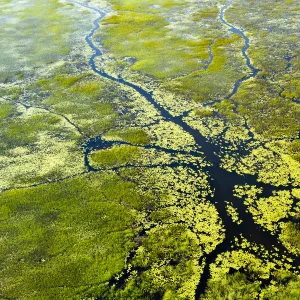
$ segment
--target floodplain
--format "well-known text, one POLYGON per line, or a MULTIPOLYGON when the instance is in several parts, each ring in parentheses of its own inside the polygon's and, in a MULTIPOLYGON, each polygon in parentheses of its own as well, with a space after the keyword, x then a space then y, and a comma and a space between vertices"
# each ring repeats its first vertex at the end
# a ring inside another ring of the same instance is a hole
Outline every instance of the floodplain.
POLYGON ((39 299, 172 300, 176 299, 217 300, 300 300, 300 295, 300 43, 299 34, 300 6, 297 0, 262 1, 216 0, 209 1, 181 0, 75 0, 32 1, 2 0, 0 4, 1 17, 0 48, 0 299, 39 299))

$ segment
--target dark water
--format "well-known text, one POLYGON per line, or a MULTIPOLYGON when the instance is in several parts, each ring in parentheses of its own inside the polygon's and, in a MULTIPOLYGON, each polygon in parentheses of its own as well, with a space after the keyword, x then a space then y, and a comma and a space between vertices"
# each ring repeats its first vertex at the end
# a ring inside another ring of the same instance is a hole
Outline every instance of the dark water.
MULTIPOLYGON (((94 7, 74 1, 71 1, 96 12, 100 15, 94 22, 94 27, 85 38, 86 41, 94 52, 89 61, 90 66, 94 72, 104 78, 131 88, 137 92, 153 105, 166 120, 179 126, 193 137, 200 150, 206 158, 213 166, 208 168, 208 172, 210 177, 210 184, 214 191, 214 197, 210 200, 215 206, 219 214, 226 229, 226 238, 214 251, 207 256, 207 261, 205 269, 198 286, 196 296, 197 300, 204 291, 209 275, 209 265, 214 262, 218 254, 230 249, 230 245, 233 240, 241 234, 250 241, 262 245, 268 250, 272 250, 275 245, 282 254, 287 250, 278 242, 277 237, 262 230, 259 226, 254 223, 250 214, 246 212, 245 207, 242 200, 233 196, 233 189, 235 185, 242 185, 246 184, 255 185, 263 188, 263 197, 267 197, 271 195, 273 191, 279 189, 270 185, 259 183, 256 176, 248 175, 243 176, 233 172, 229 172, 219 167, 220 159, 217 154, 221 150, 219 145, 212 144, 196 130, 183 121, 182 117, 174 117, 163 107, 155 100, 151 92, 148 92, 141 87, 122 78, 109 75, 104 70, 98 69, 95 63, 95 58, 102 55, 101 50, 96 47, 92 39, 94 33, 100 27, 99 22, 105 15, 105 13, 94 7), (232 202, 237 209, 243 223, 239 225, 233 222, 226 212, 226 201, 232 202)), ((248 67, 251 71, 249 75, 235 82, 233 90, 225 99, 229 99, 236 94, 241 84, 245 81, 255 76, 260 71, 252 65, 247 52, 250 46, 250 42, 244 31, 235 27, 227 22, 224 16, 226 9, 229 8, 233 1, 231 0, 221 9, 219 17, 222 23, 228 27, 230 31, 241 36, 245 42, 242 52, 248 67)), ((88 163, 88 153, 95 149, 102 149, 111 146, 112 142, 104 142, 98 137, 88 140, 86 145, 85 160, 87 168, 91 171, 97 171, 88 163)))
POLYGON ((286 70, 289 70, 290 69, 292 65, 291 62, 292 56, 287 55, 285 56, 286 64, 286 70))

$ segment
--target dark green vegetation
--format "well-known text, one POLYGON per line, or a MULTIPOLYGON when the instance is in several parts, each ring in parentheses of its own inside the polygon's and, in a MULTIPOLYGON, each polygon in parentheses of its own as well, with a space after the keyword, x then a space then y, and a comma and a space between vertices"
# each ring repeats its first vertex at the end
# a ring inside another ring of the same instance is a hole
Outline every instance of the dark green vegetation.
POLYGON ((6 0, 0 3, 2 23, 0 54, 0 299, 113 299, 152 300, 198 299, 209 300, 300 300, 299 262, 300 256, 300 187, 299 32, 300 9, 297 0, 267 1, 122 0, 70 2, 64 0, 46 1, 26 1, 6 0))

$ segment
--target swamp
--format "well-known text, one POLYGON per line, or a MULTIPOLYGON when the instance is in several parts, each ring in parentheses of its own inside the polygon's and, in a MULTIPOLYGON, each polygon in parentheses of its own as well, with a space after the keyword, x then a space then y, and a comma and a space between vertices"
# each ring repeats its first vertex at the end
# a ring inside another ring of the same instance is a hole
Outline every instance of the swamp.
POLYGON ((0 0, 0 299, 7 300, 84 300, 300 300, 300 0, 47 0, 0 0))

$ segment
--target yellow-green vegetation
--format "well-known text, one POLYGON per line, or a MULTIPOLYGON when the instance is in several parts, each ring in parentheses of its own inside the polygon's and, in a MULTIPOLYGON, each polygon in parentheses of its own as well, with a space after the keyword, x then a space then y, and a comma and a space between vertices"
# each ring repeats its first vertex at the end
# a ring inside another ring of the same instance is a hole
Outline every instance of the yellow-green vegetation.
POLYGON ((153 144, 164 148, 168 148, 178 150, 194 150, 196 145, 195 146, 195 141, 191 135, 180 127, 172 122, 169 122, 162 120, 158 123, 148 127, 147 130, 149 130, 149 135, 153 144))
POLYGON ((12 114, 13 110, 13 105, 12 103, 8 103, 4 101, 2 102, 0 102, 0 120, 3 119, 7 118, 8 117, 12 114))
POLYGON ((205 70, 198 70, 189 74, 186 76, 175 79, 164 84, 165 88, 174 92, 185 96, 196 101, 209 102, 226 96, 230 91, 235 81, 242 78, 245 74, 241 74, 235 70, 241 68, 242 59, 239 55, 240 50, 242 47, 242 40, 238 34, 223 38, 217 38, 212 46, 213 61, 205 70), (232 61, 233 52, 236 52, 236 60, 232 61))
POLYGON ((104 150, 97 151, 92 153, 91 156, 91 160, 92 164, 94 164, 99 167, 111 167, 121 165, 125 165, 134 162, 135 158, 139 155, 139 148, 138 148, 134 146, 123 145, 119 146, 116 146, 112 148, 104 150))
POLYGON ((299 130, 299 124, 300 112, 299 105, 288 99, 280 98, 278 95, 281 91, 275 83, 269 83, 262 79, 252 79, 243 84, 238 93, 233 98, 239 103, 238 112, 249 120, 249 122, 256 132, 266 138, 275 137, 294 137, 299 130))
POLYGON ((201 254, 199 250, 199 243, 195 235, 191 231, 186 229, 183 225, 176 225, 158 228, 150 231, 149 236, 145 238, 136 253, 136 255, 132 262, 132 267, 145 270, 140 276, 138 272, 133 272, 124 290, 114 292, 113 294, 105 299, 115 299, 116 296, 119 299, 152 299, 156 296, 165 299, 194 299, 195 295, 195 290, 200 277, 201 267, 197 264, 201 254))
POLYGON ((278 228, 278 222, 282 219, 288 216, 288 214, 292 207, 293 201, 289 191, 281 191, 274 193, 274 195, 267 198, 261 198, 254 202, 252 199, 247 199, 244 203, 248 206, 248 210, 252 213, 254 221, 258 224, 274 233, 278 228))
POLYGON ((199 299, 203 300, 227 300, 231 299, 250 300, 256 299, 258 295, 259 287, 259 282, 253 282, 249 281, 245 275, 237 271, 234 275, 227 275, 223 277, 225 278, 219 279, 213 279, 209 280, 207 290, 204 296, 199 299))
POLYGON ((237 161, 234 161, 234 168, 238 173, 243 174, 258 174, 258 180, 265 183, 269 183, 276 186, 283 185, 289 185, 290 179, 294 177, 291 175, 291 171, 289 167, 285 161, 278 154, 273 152, 273 151, 261 146, 254 148, 248 155, 244 156, 237 157, 237 161))
POLYGON ((251 201, 257 199, 260 194, 261 194, 263 190, 262 188, 257 188, 256 186, 252 186, 245 184, 247 185, 241 186, 236 185, 234 188, 234 195, 237 197, 241 198, 244 196, 245 196, 251 201))
POLYGON ((300 280, 299 276, 287 271, 280 271, 275 273, 275 279, 274 281, 279 283, 272 284, 264 289, 261 293, 261 299, 266 300, 276 300, 285 299, 290 300, 299 299, 300 297, 300 280))
POLYGON ((8 117, 0 120, 0 148, 1 152, 0 161, 0 190, 16 186, 28 185, 40 182, 57 179, 76 174, 84 170, 82 155, 78 143, 80 136, 76 130, 62 117, 44 110, 31 108, 26 110, 22 105, 12 106, 9 102, 6 105, 13 117, 8 117))
MULTIPOLYGON (((107 129, 112 127, 118 115, 114 109, 115 102, 119 104, 120 100, 112 84, 109 84, 90 74, 82 74, 70 76, 71 75, 62 74, 53 78, 45 79, 40 79, 37 83, 37 87, 40 87, 40 92, 39 96, 36 100, 36 102, 42 98, 44 106, 49 107, 57 113, 67 116, 87 135, 98 135, 107 129), (46 92, 48 96, 42 96, 46 92)), ((117 109, 121 109, 121 105, 119 105, 117 109)))
POLYGON ((146 133, 143 129, 137 128, 129 128, 125 130, 110 130, 109 132, 105 133, 104 137, 108 139, 121 140, 129 143, 136 144, 147 144, 151 141, 150 140, 146 133))
POLYGON ((195 14, 195 18, 194 19, 195 21, 199 21, 203 18, 217 18, 217 17, 219 13, 219 9, 216 7, 214 8, 207 8, 200 11, 198 12, 200 13, 195 14))
POLYGON ((211 265, 211 270, 212 278, 221 279, 229 273, 230 269, 237 271, 244 269, 246 271, 251 275, 252 279, 268 279, 270 276, 272 270, 274 269, 275 265, 272 261, 265 261, 248 252, 245 250, 231 250, 233 251, 228 251, 219 255, 218 256, 214 264, 211 265))
POLYGON ((194 112, 195 115, 201 117, 211 117, 213 115, 213 111, 211 109, 199 108, 200 109, 195 109, 194 112))
MULTIPOLYGON (((197 130, 201 133, 201 135, 205 137, 209 140, 213 140, 216 143, 218 143, 218 139, 224 130, 225 128, 225 124, 223 119, 214 116, 202 116, 193 113, 183 119, 193 128, 197 130)), ((215 111, 216 110, 212 110, 212 115, 215 111)))
POLYGON ((300 296, 299 290, 300 284, 299 276, 293 274, 287 271, 283 271, 279 272, 276 272, 275 279, 273 283, 264 288, 261 287, 260 282, 254 282, 248 278, 243 273, 237 272, 232 275, 227 275, 220 279, 210 279, 208 283, 208 287, 204 296, 199 299, 203 300, 211 300, 215 299, 220 300, 238 299, 245 300, 250 300, 258 298, 265 300, 279 300, 283 299, 292 300, 298 299, 300 296), (279 282, 278 284, 274 284, 275 282, 279 282))
POLYGON ((238 117, 236 116, 238 115, 234 114, 234 104, 229 100, 224 100, 219 103, 217 103, 213 105, 219 114, 223 117, 225 117, 231 119, 238 117))
POLYGON ((244 239, 243 243, 245 250, 233 250, 218 255, 216 261, 210 267, 212 276, 208 283, 208 287, 204 295, 201 299, 257 299, 273 300, 286 299, 297 299, 299 292, 299 277, 297 272, 290 271, 291 265, 283 260, 282 257, 278 260, 278 253, 272 254, 257 245, 252 245, 244 239), (259 253, 261 258, 257 257, 248 251, 259 253))
POLYGON ((130 166, 138 168, 144 167, 167 166, 173 164, 173 165, 186 164, 198 164, 202 166, 206 166, 203 160, 193 156, 194 155, 189 155, 170 153, 165 152, 164 149, 156 149, 146 148, 128 145, 119 145, 117 142, 116 145, 110 148, 103 150, 94 151, 90 153, 88 157, 90 165, 95 168, 106 169, 121 169, 126 168, 130 166))
POLYGON ((243 45, 243 40, 239 35, 221 36, 227 32, 215 21, 215 17, 219 10, 217 1, 199 5, 193 2, 168 0, 168 6, 162 3, 154 5, 153 1, 141 2, 133 4, 123 3, 116 1, 110 1, 116 13, 105 18, 101 23, 103 30, 100 34, 103 38, 103 43, 118 60, 127 57, 131 57, 137 60, 129 67, 133 71, 139 71, 160 80, 171 77, 175 79, 163 84, 163 89, 182 94, 186 97, 205 102, 213 99, 221 95, 226 96, 235 81, 245 76, 236 71, 241 69, 242 59, 239 53, 243 45), (181 21, 182 8, 186 5, 190 6, 189 13, 185 12, 185 23, 181 21), (231 59, 234 51, 235 60, 231 59))
POLYGON ((300 162, 300 140, 294 140, 296 141, 292 141, 289 145, 288 148, 288 152, 291 156, 292 158, 298 162, 300 162))
POLYGON ((265 138, 276 137, 295 136, 299 130, 299 109, 297 104, 290 100, 299 99, 299 41, 295 17, 299 16, 299 11, 293 9, 298 7, 291 4, 291 1, 285 1, 281 3, 268 0, 263 2, 246 1, 246 5, 236 2, 227 10, 226 15, 227 19, 231 22, 251 33, 253 37, 253 46, 250 47, 249 54, 254 65, 262 71, 257 77, 248 81, 243 84, 234 98, 239 102, 239 112, 249 118, 249 121, 257 133, 262 134, 265 138), (285 57, 289 56, 291 65, 288 69, 285 57), (272 4, 272 10, 268 9, 272 4), (267 19, 269 22, 262 22, 267 19), (287 13, 291 16, 287 18, 287 13))
POLYGON ((281 230, 279 237, 283 244, 289 251, 298 255, 300 254, 300 228, 299 223, 287 222, 288 223, 284 223, 280 224, 281 230))
POLYGON ((81 177, 62 182, 37 187, 11 191, 0 194, 0 224, 1 240, 0 246, 1 258, 1 295, 11 298, 44 299, 68 299, 76 297, 81 298, 89 295, 98 296, 97 287, 121 271, 124 267, 124 262, 129 252, 135 245, 132 239, 139 231, 137 208, 152 200, 150 196, 141 196, 136 191, 133 183, 125 182, 113 174, 100 173, 81 177))
POLYGON ((159 190, 163 195, 160 199, 161 208, 152 213, 151 216, 155 222, 162 223, 167 222, 172 224, 180 223, 185 224, 187 228, 192 228, 198 239, 201 247, 205 253, 209 253, 224 239, 224 229, 218 214, 216 208, 205 199, 211 192, 207 181, 207 177, 204 173, 199 174, 191 169, 180 167, 175 168, 165 167, 146 170, 135 174, 133 178, 138 181, 142 188, 146 188, 150 185, 155 190, 159 190))
POLYGON ((243 222, 239 217, 238 209, 233 206, 231 202, 226 201, 226 208, 227 214, 231 217, 232 221, 238 224, 241 224, 243 222))
MULTIPOLYGON (((291 214, 291 211, 293 203, 293 199, 290 191, 281 191, 273 192, 273 195, 267 198, 259 197, 259 195, 262 191, 262 189, 257 188, 254 186, 244 185, 246 186, 235 186, 234 193, 238 198, 244 198, 244 203, 247 207, 248 211, 253 215, 253 220, 264 228, 270 231, 274 234, 278 229, 280 224, 279 221, 287 217, 291 214)), ((282 225, 283 227, 286 225, 282 225)))
MULTIPOLYGON (((208 59, 208 47, 211 41, 207 39, 200 41, 191 41, 183 39, 175 35, 168 27, 169 23, 160 14, 159 10, 151 6, 151 2, 140 2, 135 9, 138 9, 136 13, 133 9, 129 10, 126 2, 122 3, 115 1, 114 9, 119 13, 106 18, 102 21, 102 25, 105 25, 104 46, 109 48, 118 58, 126 57, 133 57, 138 60, 132 67, 133 70, 142 71, 158 78, 163 78, 194 71, 202 66, 200 59, 208 59), (147 11, 152 9, 153 13, 147 11)), ((163 9, 170 9, 170 5, 174 7, 180 7, 185 4, 185 1, 164 1, 169 3, 167 6, 161 5, 163 9)))
POLYGON ((88 25, 84 21, 80 20, 80 15, 72 6, 63 4, 62 2, 57 0, 49 1, 43 0, 34 2, 26 0, 21 3, 14 0, 0 2, 0 8, 3 18, 2 29, 0 33, 0 38, 2 42, 0 48, 0 82, 10 81, 12 79, 22 79, 28 75, 34 73, 34 68, 42 68, 47 64, 54 63, 66 56, 72 49, 71 43, 72 37, 88 25))
POLYGON ((126 267, 130 274, 124 285, 120 288, 113 287, 103 290, 101 294, 105 299, 131 299, 153 299, 157 297, 167 299, 194 299, 196 287, 204 267, 199 264, 199 260, 206 253, 210 253, 224 237, 222 225, 215 209, 204 197, 210 192, 207 183, 206 175, 201 175, 191 169, 180 167, 175 168, 165 167, 156 168, 123 169, 120 176, 138 183, 138 188, 143 194, 150 187, 155 193, 160 192, 155 204, 147 207, 155 207, 144 226, 148 234, 138 239, 140 245, 131 261, 126 267))
POLYGON ((286 170, 288 170, 284 173, 289 172, 290 180, 291 184, 296 187, 299 186, 300 180, 300 163, 297 159, 298 155, 298 140, 297 139, 293 140, 276 140, 266 143, 266 147, 267 147, 271 150, 278 155, 278 160, 280 157, 280 159, 285 166, 286 170))
POLYGON ((3 150, 11 149, 17 147, 23 147, 28 145, 32 145, 37 142, 38 138, 38 133, 44 131, 53 129, 53 135, 57 134, 61 134, 61 128, 57 125, 60 121, 59 117, 50 114, 32 110, 28 111, 23 111, 23 114, 19 117, 11 118, 1 123, 1 145, 3 150))
POLYGON ((196 299, 293 300, 299 298, 300 211, 299 76, 299 9, 295 0, 275 1, 232 1, 224 11, 227 0, 198 1, 194 0, 118 0, 77 2, 71 3, 65 0, 29 1, 4 0, 0 5, 2 19, 0 68, 0 299, 64 299, 151 300, 196 299), (203 295, 197 295, 208 283, 203 295))

